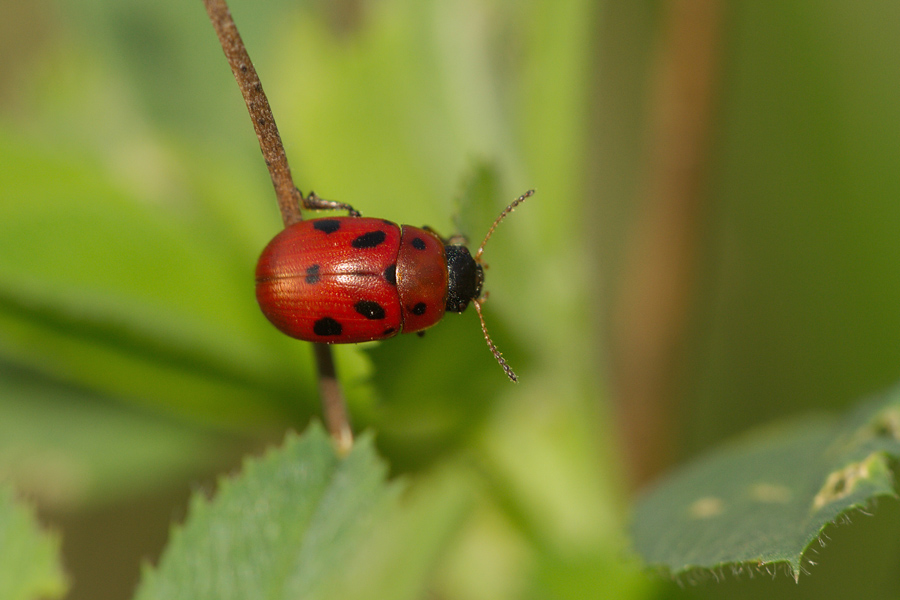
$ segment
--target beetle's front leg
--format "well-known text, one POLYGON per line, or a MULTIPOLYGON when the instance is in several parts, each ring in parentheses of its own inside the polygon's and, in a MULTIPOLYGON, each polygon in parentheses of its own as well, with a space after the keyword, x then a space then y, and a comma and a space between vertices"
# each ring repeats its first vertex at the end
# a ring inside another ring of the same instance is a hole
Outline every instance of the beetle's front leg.
POLYGON ((299 194, 302 208, 309 210, 346 210, 349 216, 360 218, 361 214, 348 204, 335 201, 325 200, 316 195, 312 190, 305 198, 298 188, 297 193, 299 194))
POLYGON ((431 227, 426 225, 421 228, 438 236, 442 241, 446 245, 459 245, 463 246, 467 245, 468 241, 465 235, 458 234, 454 235, 447 238, 444 237, 431 227))

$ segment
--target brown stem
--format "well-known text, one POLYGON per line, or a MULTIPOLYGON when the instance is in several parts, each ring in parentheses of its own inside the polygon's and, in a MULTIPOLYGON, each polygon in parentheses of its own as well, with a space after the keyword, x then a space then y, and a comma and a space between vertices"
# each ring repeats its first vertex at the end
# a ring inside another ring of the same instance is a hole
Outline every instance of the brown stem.
POLYGON ((333 357, 330 346, 323 344, 313 343, 319 377, 319 385, 323 408, 323 417, 327 428, 337 447, 339 453, 343 455, 349 452, 353 444, 353 436, 340 385, 336 373, 333 357))
POLYGON ((299 208, 301 195, 293 183, 286 155, 270 106, 259 79, 228 8, 225 0, 204 0, 207 11, 243 96, 260 143, 260 147, 273 183, 284 223, 286 227, 303 219, 299 208))
MULTIPOLYGON (((246 103, 273 184, 285 227, 303 220, 299 205, 303 202, 302 195, 293 182, 284 148, 267 98, 238 31, 225 0, 204 0, 204 4, 246 103)), ((340 384, 338 380, 330 347, 323 344, 314 344, 320 391, 323 407, 323 418, 340 454, 346 454, 353 445, 353 437, 340 384)))
POLYGON ((677 405, 676 382, 695 283, 695 272, 705 204, 704 183, 709 160, 710 130, 714 116, 718 58, 724 6, 721 0, 670 0, 661 4, 665 15, 650 104, 650 152, 642 203, 630 241, 620 296, 616 308, 615 345, 618 403, 632 484, 638 486, 665 468, 673 459, 678 443, 675 432, 680 411, 677 405))

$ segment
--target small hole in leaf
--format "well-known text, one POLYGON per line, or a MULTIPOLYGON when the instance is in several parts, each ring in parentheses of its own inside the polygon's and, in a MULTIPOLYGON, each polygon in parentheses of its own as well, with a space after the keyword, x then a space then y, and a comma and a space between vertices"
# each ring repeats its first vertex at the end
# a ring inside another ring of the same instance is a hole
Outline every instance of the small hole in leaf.
POLYGON ((843 468, 830 474, 814 500, 814 509, 817 510, 830 503, 853 493, 858 483, 871 478, 873 466, 877 470, 876 464, 884 463, 884 457, 877 453, 873 453, 861 461, 852 463, 843 468))

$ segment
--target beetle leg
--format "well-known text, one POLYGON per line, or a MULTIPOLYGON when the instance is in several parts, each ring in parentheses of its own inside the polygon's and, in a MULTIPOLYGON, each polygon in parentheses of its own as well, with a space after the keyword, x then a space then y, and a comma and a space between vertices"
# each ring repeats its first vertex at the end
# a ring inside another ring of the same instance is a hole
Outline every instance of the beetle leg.
POLYGON ((463 246, 467 245, 468 241, 466 236, 458 234, 446 238, 442 236, 436 231, 431 227, 426 225, 421 228, 438 236, 442 241, 446 245, 459 245, 463 246))
POLYGON ((302 208, 309 210, 346 210, 349 216, 356 217, 361 216, 359 212, 354 209, 351 205, 344 203, 322 199, 312 191, 304 198, 301 191, 297 189, 301 199, 302 208))
POLYGON ((465 235, 457 234, 450 237, 446 240, 446 244, 455 245, 468 246, 468 239, 465 235))
POLYGON ((427 225, 423 225, 421 228, 424 230, 434 234, 438 236, 442 241, 446 242, 447 240, 440 235, 436 230, 431 227, 427 225))

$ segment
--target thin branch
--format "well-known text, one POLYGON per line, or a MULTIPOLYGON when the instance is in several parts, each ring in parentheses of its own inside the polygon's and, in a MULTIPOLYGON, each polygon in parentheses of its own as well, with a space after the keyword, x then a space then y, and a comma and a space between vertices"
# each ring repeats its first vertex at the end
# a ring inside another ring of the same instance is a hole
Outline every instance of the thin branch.
POLYGON ((259 141, 261 150, 271 177, 284 223, 286 227, 303 219, 299 209, 301 193, 294 186, 284 148, 269 104, 261 83, 237 29, 225 0, 204 0, 204 3, 230 66, 244 98, 259 141))
MULTIPOLYGON (((204 0, 205 6, 243 96, 259 141, 261 150, 271 177, 285 227, 301 221, 300 204, 305 202, 300 192, 294 185, 283 145, 267 98, 238 31, 225 0, 204 0)), ((325 424, 340 453, 345 455, 353 445, 353 436, 341 387, 338 380, 330 346, 322 344, 314 344, 320 391, 325 424)), ((332 208, 344 208, 354 213, 353 208, 342 204, 325 202, 332 208)))
POLYGON ((337 378, 333 357, 330 346, 323 344, 313 344, 319 378, 319 387, 322 400, 323 416, 327 428, 337 447, 339 454, 344 455, 349 452, 353 444, 353 436, 340 384, 337 378))

